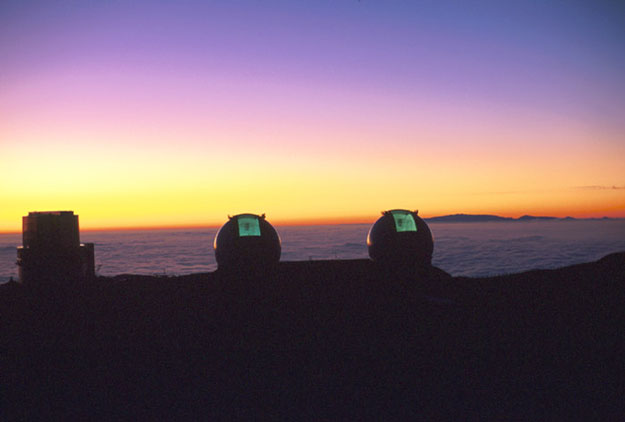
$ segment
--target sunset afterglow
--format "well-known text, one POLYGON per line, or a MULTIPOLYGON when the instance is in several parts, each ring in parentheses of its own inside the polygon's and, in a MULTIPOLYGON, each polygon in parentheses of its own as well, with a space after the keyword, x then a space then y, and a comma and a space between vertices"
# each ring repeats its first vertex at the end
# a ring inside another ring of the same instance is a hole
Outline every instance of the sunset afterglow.
POLYGON ((395 208, 419 209, 423 217, 454 213, 487 213, 513 217, 525 214, 584 217, 625 217, 625 13, 612 1, 515 3, 384 2, 364 1, 334 2, 146 2, 1 2, 0 10, 0 231, 21 231, 21 217, 30 211, 74 210, 83 228, 222 225, 228 214, 265 213, 272 223, 373 222, 381 210, 395 208))

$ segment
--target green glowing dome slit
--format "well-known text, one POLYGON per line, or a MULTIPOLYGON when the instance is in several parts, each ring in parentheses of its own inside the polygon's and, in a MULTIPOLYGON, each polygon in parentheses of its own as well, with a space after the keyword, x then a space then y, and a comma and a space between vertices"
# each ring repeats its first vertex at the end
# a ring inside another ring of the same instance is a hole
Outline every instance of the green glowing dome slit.
POLYGON ((259 221, 257 216, 249 215, 245 215, 237 217, 238 223, 239 237, 257 236, 261 236, 260 226, 259 221))
POLYGON ((397 232, 416 232, 417 228, 416 223, 413 216, 411 212, 400 210, 395 210, 390 212, 394 218, 395 228, 397 232))

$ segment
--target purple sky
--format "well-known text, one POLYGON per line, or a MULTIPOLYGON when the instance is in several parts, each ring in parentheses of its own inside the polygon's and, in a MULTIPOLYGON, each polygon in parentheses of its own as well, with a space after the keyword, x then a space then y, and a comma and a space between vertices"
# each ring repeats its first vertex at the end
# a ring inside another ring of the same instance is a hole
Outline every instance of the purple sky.
MULTIPOLYGON (((0 5, 0 149, 7 169, 20 171, 30 150, 53 158, 63 150, 67 158, 86 143, 93 156, 146 158, 140 173, 159 179, 163 170, 151 167, 147 160, 169 162, 173 170, 168 183, 143 181, 135 187, 159 196, 173 195, 177 186, 193 183, 180 174, 187 170, 203 183, 224 183, 242 172, 263 173, 253 163, 274 160, 272 165, 317 193, 324 191, 326 180, 315 180, 316 168, 325 171, 352 193, 350 203, 309 214, 310 218, 357 216, 401 201, 402 190, 387 195, 386 188, 397 176, 428 181, 429 188, 414 193, 433 213, 451 211, 491 211, 511 214, 529 211, 625 214, 623 190, 588 198, 595 206, 584 206, 574 200, 578 186, 624 186, 625 170, 617 157, 625 152, 625 6, 619 1, 529 1, 517 2, 371 1, 257 2, 143 1, 4 1, 0 5), (480 203, 465 196, 503 191, 526 192, 509 203, 494 195, 480 203), (197 156, 214 163, 223 179, 203 174, 197 156), (246 168, 224 164, 247 154, 246 168), (557 191, 557 199, 550 200, 540 189, 557 191), (380 203, 366 202, 379 189, 380 203), (462 199, 439 199, 437 192, 462 199), (369 174, 377 168, 383 181, 369 174), (358 176, 367 187, 358 188, 358 176), (534 208, 521 210, 523 202, 534 208)), ((33 201, 20 200, 11 187, 17 180, 4 178, 0 191, 16 205, 0 219, 12 219, 38 204, 90 208, 94 205, 37 200, 36 186, 56 171, 54 165, 39 160, 40 174, 23 182, 22 189, 33 191, 33 201)), ((302 210, 284 205, 302 201, 270 174, 264 185, 277 205, 250 202, 284 218, 302 210)), ((93 167, 92 190, 104 196, 109 165, 93 167)), ((84 193, 69 178, 69 173, 53 179, 60 196, 84 193)), ((186 221, 200 221, 200 214, 219 221, 226 208, 199 207, 186 221)), ((63 169, 81 170, 79 155, 64 162, 63 169)), ((153 221, 175 222, 179 211, 171 210, 153 221)), ((316 199, 338 204, 344 197, 338 193, 316 199)), ((232 183, 242 193, 261 186, 232 183)), ((149 196, 137 212, 156 206, 149 196)), ((130 211, 122 207, 108 212, 126 214, 130 211)), ((131 174, 120 160, 121 174, 131 174)), ((119 205, 124 199, 109 197, 119 205)))

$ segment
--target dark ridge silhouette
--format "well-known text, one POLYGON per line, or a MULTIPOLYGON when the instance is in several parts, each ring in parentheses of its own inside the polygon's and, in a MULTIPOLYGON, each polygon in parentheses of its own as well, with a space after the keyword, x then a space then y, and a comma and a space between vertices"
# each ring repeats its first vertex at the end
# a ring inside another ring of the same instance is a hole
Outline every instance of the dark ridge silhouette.
POLYGON ((430 222, 481 222, 504 221, 514 221, 514 219, 512 218, 496 216, 497 215, 483 215, 461 214, 453 214, 455 215, 450 215, 434 217, 430 218, 425 218, 425 221, 430 222))
POLYGON ((562 218, 547 216, 540 216, 524 215, 518 218, 503 217, 495 215, 483 214, 452 214, 454 215, 449 215, 426 218, 423 219, 429 223, 453 223, 458 222, 462 223, 481 222, 504 222, 527 221, 560 221, 583 220, 591 221, 606 220, 615 220, 609 217, 595 218, 589 218, 579 219, 569 216, 562 218))
POLYGON ((544 216, 540 216, 524 215, 518 218, 519 221, 529 221, 534 220, 547 221, 558 220, 558 218, 556 217, 544 216))
POLYGON ((489 214, 452 214, 450 215, 443 215, 436 217, 425 218, 423 219, 429 223, 485 223, 503 221, 566 221, 577 220, 588 221, 611 220, 619 220, 621 219, 608 217, 594 218, 585 218, 563 217, 565 218, 543 216, 525 215, 518 218, 505 217, 489 214))
POLYGON ((0 414, 2 420, 60 419, 73 420, 114 419, 262 419, 415 420, 449 419, 547 420, 594 419, 622 414, 623 328, 625 324, 625 251, 588 264, 488 278, 455 278, 432 266, 413 272, 385 270, 368 260, 284 262, 262 275, 219 271, 176 277, 125 275, 98 278, 88 285, 33 289, 14 282, 0 286, 0 355, 2 371, 0 414))

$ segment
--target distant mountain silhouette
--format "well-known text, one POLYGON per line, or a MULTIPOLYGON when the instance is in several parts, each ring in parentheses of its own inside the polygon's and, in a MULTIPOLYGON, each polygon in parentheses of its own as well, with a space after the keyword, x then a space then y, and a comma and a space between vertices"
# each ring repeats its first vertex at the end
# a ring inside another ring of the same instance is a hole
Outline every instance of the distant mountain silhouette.
POLYGON ((455 214, 451 215, 441 216, 424 219, 428 222, 481 222, 504 221, 514 221, 514 219, 510 218, 493 215, 482 215, 460 214, 455 214))
MULTIPOLYGON (((569 221, 580 220, 569 216, 562 218, 547 216, 540 216, 524 215, 518 218, 503 217, 495 215, 483 214, 452 214, 454 215, 449 215, 427 218, 423 219, 428 222, 453 223, 491 222, 505 222, 528 221, 569 221)), ((583 220, 611 220, 611 218, 605 217, 600 218, 580 219, 583 220)))
POLYGON ((525 215, 520 217, 517 219, 521 221, 536 220, 547 220, 547 221, 551 220, 555 220, 559 219, 556 217, 544 216, 539 216, 525 215))

